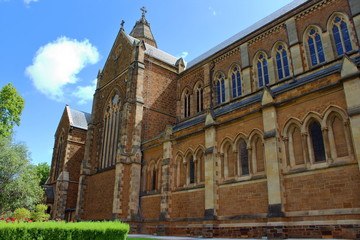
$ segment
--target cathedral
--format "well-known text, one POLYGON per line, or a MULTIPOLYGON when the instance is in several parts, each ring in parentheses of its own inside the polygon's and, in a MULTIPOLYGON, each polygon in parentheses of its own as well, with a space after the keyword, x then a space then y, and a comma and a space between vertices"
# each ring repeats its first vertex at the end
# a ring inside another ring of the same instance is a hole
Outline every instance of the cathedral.
POLYGON ((76 110, 66 105, 56 132, 50 177, 46 183, 47 202, 52 217, 78 221, 119 219, 130 224, 132 232, 163 235, 254 238, 360 238, 360 56, 359 52, 360 32, 360 0, 295 0, 289 4, 216 46, 188 63, 159 49, 143 7, 141 16, 130 33, 126 33, 122 24, 103 69, 98 73, 91 114, 76 110))

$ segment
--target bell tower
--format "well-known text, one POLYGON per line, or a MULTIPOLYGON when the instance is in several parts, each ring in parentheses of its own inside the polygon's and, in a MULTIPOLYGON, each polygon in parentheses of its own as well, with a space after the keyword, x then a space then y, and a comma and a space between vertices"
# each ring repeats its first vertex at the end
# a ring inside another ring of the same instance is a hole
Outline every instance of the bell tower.
POLYGON ((150 23, 146 20, 145 13, 146 15, 147 11, 145 7, 143 7, 140 9, 142 12, 142 16, 140 20, 136 22, 136 23, 131 32, 130 35, 131 36, 140 40, 144 40, 144 42, 152 46, 157 48, 157 44, 155 40, 150 27, 150 23))

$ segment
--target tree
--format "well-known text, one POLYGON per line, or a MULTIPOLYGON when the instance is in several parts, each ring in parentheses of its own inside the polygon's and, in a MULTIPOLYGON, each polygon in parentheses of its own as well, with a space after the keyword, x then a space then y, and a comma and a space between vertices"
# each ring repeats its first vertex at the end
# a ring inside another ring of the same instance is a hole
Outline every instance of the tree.
POLYGON ((50 173, 50 166, 46 163, 40 163, 34 167, 36 172, 40 179, 40 183, 39 184, 40 186, 44 185, 48 178, 50 173))
POLYGON ((40 179, 34 167, 30 164, 30 160, 28 150, 23 144, 15 143, 12 140, 11 136, 3 137, 5 136, 0 136, 0 216, 13 211, 17 208, 23 207, 31 209, 34 205, 42 200, 44 191, 39 185, 40 179))
POLYGON ((10 82, 2 88, 0 92, 0 136, 10 136, 13 130, 14 125, 20 125, 20 116, 21 116, 25 101, 24 100, 10 82))

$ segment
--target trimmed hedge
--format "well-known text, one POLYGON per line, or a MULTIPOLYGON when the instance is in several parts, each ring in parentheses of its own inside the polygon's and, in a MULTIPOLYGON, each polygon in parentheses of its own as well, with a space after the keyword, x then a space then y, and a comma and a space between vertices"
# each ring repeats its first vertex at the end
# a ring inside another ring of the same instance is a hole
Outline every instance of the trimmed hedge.
POLYGON ((26 222, 14 223, 6 223, 0 221, 0 239, 9 240, 85 240, 102 240, 106 239, 125 240, 129 230, 129 225, 121 222, 79 222, 75 223, 55 222, 36 222, 30 223, 26 222))

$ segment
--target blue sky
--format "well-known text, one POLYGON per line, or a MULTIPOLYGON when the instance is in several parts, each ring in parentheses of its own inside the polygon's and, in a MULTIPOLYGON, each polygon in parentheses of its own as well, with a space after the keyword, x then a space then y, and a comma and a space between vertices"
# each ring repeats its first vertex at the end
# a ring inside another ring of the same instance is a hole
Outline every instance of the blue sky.
POLYGON ((125 30, 128 34, 141 16, 140 8, 145 5, 148 11, 146 15, 159 48, 177 57, 183 56, 186 61, 190 61, 206 51, 285 5, 292 0, 255 0, 251 1, 239 0, 183 0, 179 1, 157 0, 0 0, 0 87, 10 82, 15 86, 26 102, 20 126, 15 128, 16 140, 23 142, 27 145, 34 163, 51 162, 52 151, 54 142, 54 135, 66 103, 76 109, 91 113, 91 101, 98 70, 102 68, 120 27, 121 20, 125 21, 125 30))

